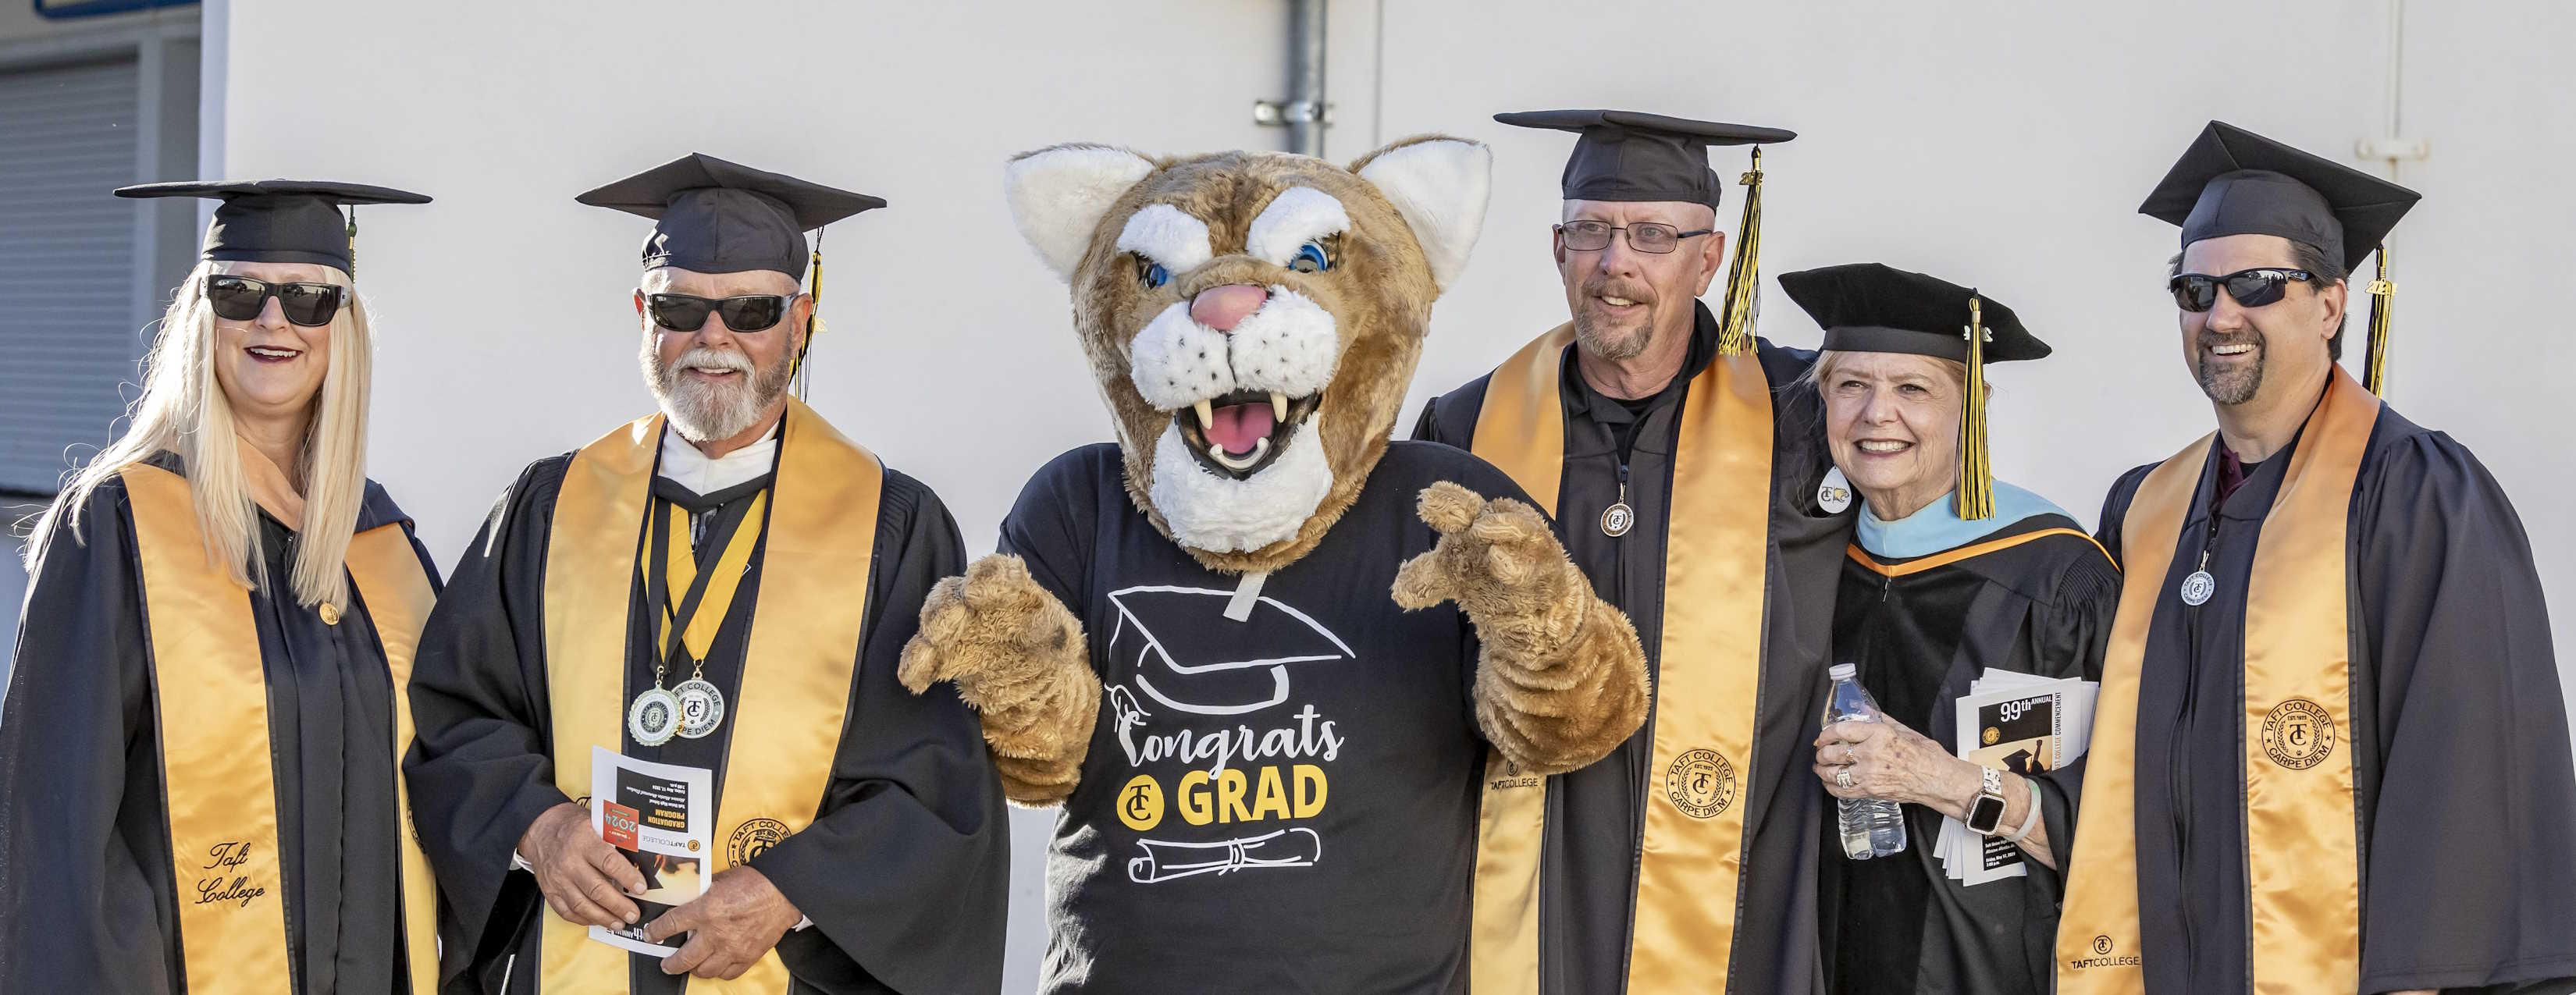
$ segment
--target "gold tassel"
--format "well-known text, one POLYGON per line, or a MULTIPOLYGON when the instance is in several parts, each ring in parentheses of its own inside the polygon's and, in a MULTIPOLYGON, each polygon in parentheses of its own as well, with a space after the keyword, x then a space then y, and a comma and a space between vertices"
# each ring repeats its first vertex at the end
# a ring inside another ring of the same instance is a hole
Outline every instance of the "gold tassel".
POLYGON ((2367 292, 2372 298, 2364 376, 2365 386, 2375 396, 2385 397, 2385 381, 2394 285, 2388 278, 2388 249, 2384 242, 2377 248, 2376 278, 2367 285, 2367 292))
POLYGON ((348 273, 354 278, 356 253, 355 244, 357 229, 355 218, 354 205, 349 205, 347 209, 347 219, 345 231, 349 261, 348 273))
POLYGON ((808 293, 812 297, 813 307, 806 324, 804 341, 791 369, 791 377, 797 397, 801 400, 806 398, 809 379, 804 365, 816 336, 823 332, 824 326, 819 311, 822 290, 823 260, 820 250, 820 237, 818 233, 815 246, 811 251, 808 293))
POLYGON ((1757 146, 1751 150, 1751 169, 1741 175, 1739 181, 1747 190, 1722 311, 1719 353, 1724 356, 1747 355, 1754 353, 1754 321, 1758 291, 1758 252, 1761 228, 1761 149, 1757 146))
POLYGON ((1960 453, 1960 477, 1955 504, 1956 514, 1963 520, 1981 520, 1994 517, 1994 501, 1987 440, 1986 395, 1983 347, 1988 335, 1982 326, 1980 299, 1972 295, 1970 302, 1971 320, 1965 330, 1967 342, 1965 400, 1961 426, 1960 453))

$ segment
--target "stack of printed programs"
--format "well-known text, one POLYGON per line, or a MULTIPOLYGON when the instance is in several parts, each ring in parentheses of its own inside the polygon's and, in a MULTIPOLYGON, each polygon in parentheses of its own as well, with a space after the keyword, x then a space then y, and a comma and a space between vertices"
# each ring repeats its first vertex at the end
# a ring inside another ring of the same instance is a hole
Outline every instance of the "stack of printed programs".
MULTIPOLYGON (((2084 755, 2089 739, 2098 683, 2077 678, 2056 679, 1988 668, 1957 701, 1955 754, 1970 761, 2025 776, 2057 769, 2084 755)), ((1949 878, 1970 886, 2027 874, 2019 847, 2001 837, 1980 837, 1957 820, 1945 818, 1935 850, 1949 878)))

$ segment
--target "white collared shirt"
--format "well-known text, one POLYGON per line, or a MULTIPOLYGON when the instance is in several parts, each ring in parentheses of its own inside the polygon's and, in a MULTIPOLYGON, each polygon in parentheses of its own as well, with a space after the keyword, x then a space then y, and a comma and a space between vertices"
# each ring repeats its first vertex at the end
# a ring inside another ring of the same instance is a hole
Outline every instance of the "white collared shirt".
POLYGON ((742 484, 771 472, 783 423, 783 416, 758 440, 719 457, 709 458, 694 444, 666 425, 662 441, 661 460, 658 476, 671 480, 695 494, 704 495, 742 484))

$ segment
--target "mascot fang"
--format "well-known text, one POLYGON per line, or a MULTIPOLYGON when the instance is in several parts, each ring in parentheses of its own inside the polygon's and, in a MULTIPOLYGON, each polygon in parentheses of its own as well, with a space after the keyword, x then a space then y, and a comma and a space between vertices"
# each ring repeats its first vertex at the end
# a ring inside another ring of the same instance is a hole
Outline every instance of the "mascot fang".
POLYGON ((1394 143, 1344 168, 1307 156, 1239 152, 1162 160, 1102 145, 1063 145, 1021 155, 1007 165, 1006 196, 1018 226, 1048 266, 1070 283, 1074 324, 1119 440, 1066 453, 1036 473, 1003 523, 999 550, 932 591, 900 675, 916 691, 946 679, 977 709, 1008 794, 1022 804, 1064 804, 1050 847, 1048 992, 1464 990, 1479 791, 1488 743, 1529 779, 1596 761, 1641 726, 1648 701, 1643 653, 1629 620, 1599 598, 1510 478, 1457 448, 1389 440, 1439 292, 1458 278, 1483 219, 1491 156, 1480 143, 1428 136, 1394 143))

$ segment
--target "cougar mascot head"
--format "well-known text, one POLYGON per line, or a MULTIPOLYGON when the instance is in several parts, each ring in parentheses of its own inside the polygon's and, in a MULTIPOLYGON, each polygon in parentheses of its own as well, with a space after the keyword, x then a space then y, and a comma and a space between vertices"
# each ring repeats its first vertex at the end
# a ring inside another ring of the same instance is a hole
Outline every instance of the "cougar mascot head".
MULTIPOLYGON (((1209 570, 1243 575, 1234 599, 1249 606, 1269 574, 1315 551, 1380 467, 1440 289, 1458 277, 1480 226, 1489 186, 1490 154, 1478 143, 1434 137, 1404 140, 1341 168, 1312 157, 1242 151, 1163 160, 1100 145, 1062 145, 1015 157, 1006 168, 1006 194, 1020 230, 1070 286, 1075 327, 1115 421, 1123 490, 1152 526, 1209 570)), ((1385 549, 1386 602, 1339 606, 1333 625, 1380 626, 1389 615, 1455 601, 1482 638, 1476 722, 1517 764, 1544 773, 1597 760, 1643 721, 1644 656, 1625 617, 1596 597, 1537 511, 1511 498, 1487 499, 1445 477, 1406 495, 1438 544, 1400 563, 1404 550, 1385 549)), ((1041 586, 1018 554, 989 555, 931 591, 900 673, 909 688, 949 679, 978 711, 1009 797, 1037 805, 1066 799, 1080 782, 1104 694, 1078 612, 1041 586)), ((1455 653, 1463 643, 1434 641, 1402 652, 1455 653)), ((1477 464, 1489 486, 1511 486, 1499 472, 1477 464)), ((1424 460, 1475 461, 1442 448, 1424 460)), ((1118 706, 1122 722, 1144 712, 1118 706)))
POLYGON ((1256 573, 1286 565, 1310 551, 1357 495, 1386 446, 1419 356, 1433 300, 1462 271, 1482 221, 1489 188, 1490 154, 1483 145, 1439 136, 1398 141, 1341 169, 1319 159, 1285 154, 1234 152, 1164 160, 1097 144, 1062 145, 1021 155, 1007 166, 1006 192, 1018 227, 1051 268, 1070 283, 1075 327, 1115 420, 1131 497, 1157 528, 1213 570, 1256 573))

